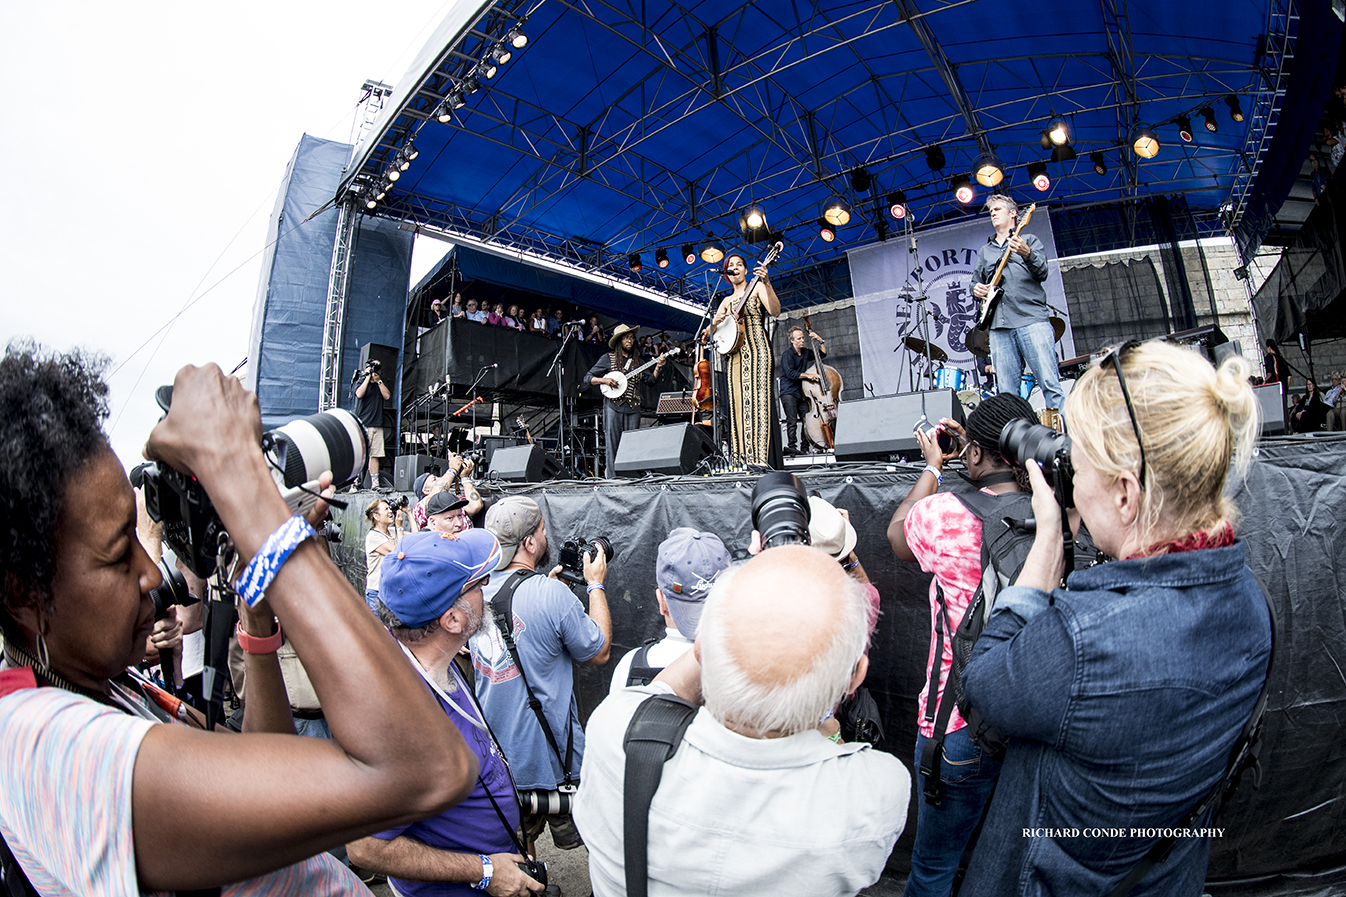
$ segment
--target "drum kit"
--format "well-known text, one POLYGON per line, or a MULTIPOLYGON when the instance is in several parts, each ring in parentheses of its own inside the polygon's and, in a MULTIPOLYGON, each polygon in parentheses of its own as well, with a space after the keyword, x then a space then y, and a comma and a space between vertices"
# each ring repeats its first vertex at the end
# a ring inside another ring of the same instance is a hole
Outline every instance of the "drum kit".
MULTIPOLYGON (((949 364, 947 353, 939 347, 913 336, 903 338, 902 345, 913 354, 913 368, 924 363, 929 366, 921 379, 928 379, 936 390, 951 389, 955 391, 965 413, 969 413, 997 391, 990 378, 949 364)), ((1060 415, 1056 409, 1048 408, 1042 391, 1033 375, 1025 371, 1017 386, 1017 393, 1033 406, 1043 424, 1061 430, 1060 415)), ((1071 359, 1062 363, 1062 389, 1068 395, 1079 372, 1069 364, 1078 359, 1071 359)), ((1062 318, 1053 315, 1050 319, 1055 340, 1058 344, 1065 334, 1066 324, 1062 318)))

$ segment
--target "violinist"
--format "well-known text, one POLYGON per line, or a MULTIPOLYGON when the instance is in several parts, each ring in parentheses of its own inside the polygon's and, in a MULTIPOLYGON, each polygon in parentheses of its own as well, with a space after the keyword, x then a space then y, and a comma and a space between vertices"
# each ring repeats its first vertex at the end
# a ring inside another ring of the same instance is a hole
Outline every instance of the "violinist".
MULTIPOLYGON (((799 454, 801 442, 800 432, 809 403, 804 395, 801 383, 807 381, 819 382, 819 373, 810 370, 814 364, 813 352, 806 350, 807 338, 803 327, 795 326, 789 330, 790 344, 782 353, 778 378, 779 392, 786 424, 786 445, 784 452, 788 457, 799 454)), ((825 340, 817 333, 810 331, 821 357, 826 357, 825 340)))

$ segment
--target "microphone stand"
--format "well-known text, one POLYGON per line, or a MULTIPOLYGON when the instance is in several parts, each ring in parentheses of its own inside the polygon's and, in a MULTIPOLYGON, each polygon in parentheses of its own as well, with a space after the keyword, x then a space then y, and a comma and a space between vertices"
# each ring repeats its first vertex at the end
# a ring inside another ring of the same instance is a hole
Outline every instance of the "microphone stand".
POLYGON ((484 378, 487 372, 493 369, 495 365, 489 365, 482 368, 468 389, 471 398, 472 414, 472 442, 475 446, 477 439, 477 412, 476 410, 478 402, 476 389, 478 385, 484 378))
MULTIPOLYGON (((721 444, 720 421, 718 410, 717 379, 713 365, 710 373, 712 437, 715 447, 716 456, 721 454, 721 444)), ((709 297, 696 333, 693 338, 693 344, 709 336, 709 328, 712 315, 711 310, 715 304, 716 296, 707 281, 706 288, 709 297)), ((692 420, 695 421, 696 413, 695 392, 693 392, 692 420)), ((707 339, 712 349, 714 343, 707 339)))
MULTIPOLYGON (((563 337, 562 342, 545 375, 550 375, 555 372, 557 388, 559 417, 557 446, 559 458, 563 468, 569 470, 566 464, 567 455, 570 448, 569 444, 566 440, 566 410, 564 390, 562 382, 563 372, 562 357, 566 347, 574 334, 574 328, 568 327, 563 327, 563 337)), ((577 468, 573 473, 578 473, 577 468)))

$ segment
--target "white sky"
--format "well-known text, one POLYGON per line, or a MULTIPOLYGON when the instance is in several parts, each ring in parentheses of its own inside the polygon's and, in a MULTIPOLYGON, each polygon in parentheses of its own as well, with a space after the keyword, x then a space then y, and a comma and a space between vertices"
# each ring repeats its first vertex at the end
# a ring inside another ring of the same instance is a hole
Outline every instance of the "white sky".
MULTIPOLYGON (((121 369, 110 378, 112 412, 108 422, 113 448, 128 467, 138 462, 142 444, 159 415, 152 393, 183 365, 214 361, 228 371, 245 358, 268 221, 285 168, 303 133, 348 142, 361 85, 368 78, 395 84, 453 0, 410 0, 381 6, 337 0, 238 1, 226 4, 139 2, 129 4, 60 0, 52 3, 6 3, 0 6, 0 70, 7 108, 0 146, 4 214, 0 216, 0 343, 27 336, 60 351, 79 345, 108 354, 121 369), (150 338, 182 311, 169 330, 150 338)), ((429 256, 418 247, 413 282, 443 253, 435 243, 429 256)))

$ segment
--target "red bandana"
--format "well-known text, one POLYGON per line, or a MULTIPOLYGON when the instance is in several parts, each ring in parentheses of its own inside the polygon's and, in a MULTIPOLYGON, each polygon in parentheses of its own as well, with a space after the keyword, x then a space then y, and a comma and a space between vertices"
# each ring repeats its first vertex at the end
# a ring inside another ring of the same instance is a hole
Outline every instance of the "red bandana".
POLYGON ((1235 542, 1235 534, 1233 526, 1223 521, 1212 531, 1200 530, 1178 539, 1159 542, 1140 552, 1125 558, 1132 559, 1167 554, 1226 547, 1235 542))

